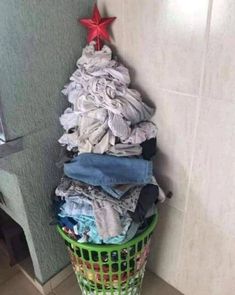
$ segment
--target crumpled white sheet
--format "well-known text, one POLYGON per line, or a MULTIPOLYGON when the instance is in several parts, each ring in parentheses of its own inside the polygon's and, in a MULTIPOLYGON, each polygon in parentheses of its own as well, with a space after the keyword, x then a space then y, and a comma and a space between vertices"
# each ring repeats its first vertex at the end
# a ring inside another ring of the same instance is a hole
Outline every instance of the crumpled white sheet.
POLYGON ((67 96, 72 106, 66 109, 60 120, 61 123, 66 132, 59 140, 62 145, 67 146, 68 151, 76 147, 80 153, 87 152, 103 153, 108 152, 119 155, 140 155, 142 148, 138 145, 146 140, 156 136, 156 127, 153 123, 148 121, 152 116, 155 110, 143 103, 140 93, 133 89, 128 88, 130 81, 129 70, 112 58, 112 51, 108 46, 104 45, 101 51, 96 51, 92 41, 90 44, 83 49, 82 55, 77 62, 77 69, 72 75, 69 84, 64 87, 63 94, 67 96), (71 129, 75 130, 72 133, 71 129))
POLYGON ((66 133, 59 139, 59 143, 63 146, 67 146, 67 150, 71 151, 73 149, 78 147, 79 143, 79 135, 77 131, 76 131, 72 133, 66 133))
POLYGON ((67 131, 77 126, 78 126, 78 119, 79 117, 78 112, 73 111, 72 108, 67 108, 64 112, 64 113, 60 118, 60 122, 64 129, 67 131))
POLYGON ((156 137, 156 126, 151 122, 142 122, 134 126, 130 135, 128 138, 122 141, 124 143, 135 144, 139 144, 143 142, 152 138, 156 137))

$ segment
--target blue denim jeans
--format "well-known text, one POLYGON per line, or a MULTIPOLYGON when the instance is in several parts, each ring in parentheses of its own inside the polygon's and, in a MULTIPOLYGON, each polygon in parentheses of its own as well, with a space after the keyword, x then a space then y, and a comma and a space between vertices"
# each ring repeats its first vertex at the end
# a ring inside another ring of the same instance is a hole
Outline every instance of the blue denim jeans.
POLYGON ((152 162, 138 158, 119 157, 108 155, 97 154, 91 153, 83 153, 74 158, 71 162, 64 164, 64 173, 69 177, 86 183, 91 185, 98 186, 113 186, 119 184, 145 184, 150 183, 153 175, 152 162))

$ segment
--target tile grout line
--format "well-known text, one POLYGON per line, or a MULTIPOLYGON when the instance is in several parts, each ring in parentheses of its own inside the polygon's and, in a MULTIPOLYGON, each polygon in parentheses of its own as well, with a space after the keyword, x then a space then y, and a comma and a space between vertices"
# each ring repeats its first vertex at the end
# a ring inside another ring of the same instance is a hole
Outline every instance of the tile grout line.
POLYGON ((205 76, 206 68, 206 63, 208 51, 209 39, 211 21, 212 13, 213 0, 209 0, 208 10, 207 21, 207 26, 205 34, 205 45, 204 49, 202 66, 201 73, 199 91, 197 108, 196 109, 196 119, 195 126, 193 134, 193 146, 192 157, 190 165, 189 178, 187 189, 186 197, 185 212, 187 209, 189 196, 189 192, 192 174, 194 159, 195 151, 195 147, 197 131, 199 123, 200 111, 203 93, 203 88, 205 76))
POLYGON ((203 55, 203 59, 202 63, 199 90, 198 101, 196 109, 196 117, 195 126, 193 134, 193 147, 191 163, 190 164, 189 179, 187 187, 185 210, 186 211, 187 210, 189 191, 191 180, 193 167, 195 151, 195 145, 196 141, 197 129, 199 124, 200 110, 203 93, 203 87, 205 76, 205 71, 206 63, 208 48, 210 29, 212 10, 212 6, 213 0, 209 0, 207 22, 207 28, 205 34, 205 46, 203 50, 204 51, 203 55))
POLYGON ((192 98, 197 98, 200 96, 197 94, 193 94, 185 92, 178 91, 170 89, 159 87, 159 89, 164 91, 167 92, 178 95, 191 97, 192 98))
MULTIPOLYGON (((190 186, 192 181, 193 163, 194 165, 195 155, 195 147, 199 122, 201 103, 202 103, 203 89, 204 82, 206 71, 206 63, 208 52, 209 43, 209 39, 211 24, 212 17, 213 3, 214 0, 209 0, 208 4, 207 13, 206 29, 205 31, 204 40, 205 44, 203 50, 201 72, 199 90, 198 100, 196 109, 195 122, 195 126, 193 134, 193 140, 192 157, 190 162, 188 183, 186 190, 186 194, 184 211, 182 231, 180 239, 180 248, 182 252, 183 239, 185 234, 185 230, 186 218, 190 194, 190 186)), ((179 254, 178 260, 177 263, 177 271, 179 268, 180 263, 182 255, 183 254, 179 254)), ((177 287, 179 287, 179 278, 177 274, 176 275, 175 280, 177 287)))
MULTIPOLYGON (((203 55, 203 60, 202 62, 203 66, 201 71, 202 73, 200 78, 199 93, 195 94, 196 95, 185 92, 182 92, 165 88, 161 87, 159 87, 159 90, 166 91, 166 92, 174 94, 179 95, 187 96, 191 98, 198 99, 200 94, 201 86, 202 88, 201 84, 202 76, 204 76, 204 70, 205 52, 203 55)), ((122 28, 123 40, 122 38, 123 46, 123 53, 124 51, 123 57, 125 61, 127 58, 127 49, 125 45, 125 41, 127 37, 126 35, 126 31, 124 30, 124 26, 126 17, 125 12, 125 1, 123 0, 121 0, 122 8, 122 16, 123 14, 122 23, 122 28)), ((180 244, 182 244, 183 238, 183 234, 182 232, 180 239, 180 244)), ((177 266, 179 265, 180 257, 178 257, 177 262, 177 266)), ((206 49, 206 45, 205 48, 203 49, 204 53, 206 49)), ((188 189, 186 188, 186 194, 187 196, 187 191, 188 189)), ((185 220, 183 220, 183 225, 185 222, 185 220)), ((210 9, 209 6, 208 4, 208 9, 210 9)), ((209 13, 208 16, 207 18, 209 18, 209 13)), ((175 276, 175 280, 176 282, 176 278, 175 276)), ((208 35, 207 33, 206 36, 208 35)), ((176 286, 177 288, 177 283, 176 286)), ((212 0, 208 0, 210 1, 212 0)))

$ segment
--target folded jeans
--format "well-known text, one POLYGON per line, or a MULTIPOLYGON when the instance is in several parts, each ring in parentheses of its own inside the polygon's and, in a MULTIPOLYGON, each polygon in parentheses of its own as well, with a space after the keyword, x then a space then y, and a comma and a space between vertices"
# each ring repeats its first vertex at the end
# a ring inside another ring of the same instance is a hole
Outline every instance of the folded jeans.
POLYGON ((64 173, 69 177, 73 179, 79 180, 88 184, 96 186, 112 186, 118 184, 146 184, 151 182, 153 174, 152 162, 138 158, 118 157, 107 155, 89 153, 85 153, 79 155, 71 160, 71 162, 64 164, 64 173))

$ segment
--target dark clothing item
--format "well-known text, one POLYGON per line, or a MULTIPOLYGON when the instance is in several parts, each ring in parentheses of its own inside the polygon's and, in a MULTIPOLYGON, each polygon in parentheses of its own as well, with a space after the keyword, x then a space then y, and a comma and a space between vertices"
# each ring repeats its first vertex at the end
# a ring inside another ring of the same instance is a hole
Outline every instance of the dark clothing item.
POLYGON ((140 195, 135 212, 134 213, 129 211, 128 212, 133 221, 138 222, 143 222, 145 219, 145 217, 149 209, 157 203, 159 194, 159 189, 157 185, 150 184, 146 184, 141 191, 140 195))
MULTIPOLYGON (((53 220, 57 220, 57 217, 60 212, 60 209, 61 207, 65 202, 58 197, 54 195, 53 199, 52 197, 52 202, 50 206, 50 213, 52 220, 53 221, 53 220)), ((53 224, 53 222, 51 223, 53 224)))
POLYGON ((58 161, 57 160, 56 165, 58 168, 62 168, 64 165, 64 163, 71 161, 72 157, 73 158, 75 154, 73 151, 69 151, 64 147, 62 147, 60 151, 60 153, 58 161))
POLYGON ((143 159, 147 160, 151 160, 152 157, 156 155, 157 149, 157 140, 156 138, 152 138, 148 140, 147 140, 142 143, 141 142, 142 149, 142 153, 143 159))
POLYGON ((64 226, 68 229, 73 230, 74 226, 77 224, 77 220, 76 222, 73 218, 69 217, 60 217, 59 215, 58 219, 59 219, 58 221, 61 227, 65 227, 64 226))

